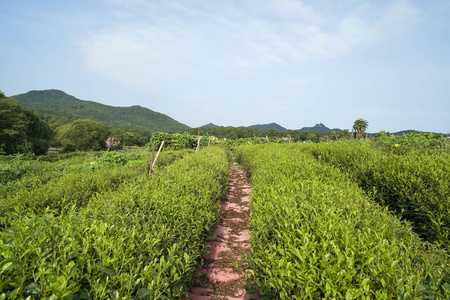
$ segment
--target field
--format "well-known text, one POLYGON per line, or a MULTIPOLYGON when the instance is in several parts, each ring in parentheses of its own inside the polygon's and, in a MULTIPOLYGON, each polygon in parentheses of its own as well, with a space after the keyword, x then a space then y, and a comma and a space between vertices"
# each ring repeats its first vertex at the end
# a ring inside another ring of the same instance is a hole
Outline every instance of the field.
POLYGON ((148 163, 152 154, 144 151, 131 153, 99 152, 76 153, 30 160, 19 156, 3 158, 0 171, 0 299, 182 299, 190 288, 192 279, 207 250, 210 233, 220 219, 219 209, 229 181, 229 164, 234 159, 246 170, 253 190, 250 200, 250 254, 243 259, 248 263, 242 272, 247 275, 247 288, 252 294, 257 291, 261 299, 450 299, 449 235, 450 224, 450 158, 445 152, 408 150, 404 153, 388 152, 368 143, 344 142, 309 144, 275 144, 244 145, 238 142, 229 144, 233 147, 234 155, 225 147, 216 146, 206 147, 197 153, 192 150, 162 151, 152 175, 148 176, 148 163))

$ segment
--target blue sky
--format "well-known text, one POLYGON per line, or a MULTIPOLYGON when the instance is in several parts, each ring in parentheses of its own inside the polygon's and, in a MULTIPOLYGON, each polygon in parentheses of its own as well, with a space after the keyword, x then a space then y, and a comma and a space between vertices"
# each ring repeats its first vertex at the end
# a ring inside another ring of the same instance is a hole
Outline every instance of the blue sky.
POLYGON ((141 0, 2 0, 0 4, 0 89, 8 96, 33 90, 60 89, 78 98, 115 106, 140 105, 165 114, 191 127, 201 126, 210 122, 225 126, 245 126, 275 122, 290 129, 297 129, 321 122, 331 128, 350 129, 356 119, 363 118, 369 121, 369 133, 384 130, 392 132, 408 129, 450 133, 450 10, 450 0, 417 1, 409 0, 394 1, 332 0, 301 1, 293 0, 192 1, 170 0, 153 1, 141 0))

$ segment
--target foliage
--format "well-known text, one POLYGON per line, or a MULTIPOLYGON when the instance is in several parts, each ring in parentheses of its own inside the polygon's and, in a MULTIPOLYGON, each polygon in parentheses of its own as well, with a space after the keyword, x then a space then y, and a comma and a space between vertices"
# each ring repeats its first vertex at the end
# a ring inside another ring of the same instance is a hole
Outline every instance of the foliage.
POLYGON ((151 151, 154 143, 155 145, 156 151, 164 140, 165 149, 175 150, 186 149, 195 149, 197 144, 197 138, 194 136, 187 133, 181 134, 177 133, 175 134, 171 134, 163 132, 152 133, 148 146, 151 151))
POLYGON ((106 148, 106 141, 110 134, 110 128, 106 124, 86 119, 84 120, 77 120, 70 124, 64 131, 61 138, 63 145, 73 145, 77 150, 86 151, 95 150, 93 151, 104 149, 106 148))
MULTIPOLYGON (((114 190, 123 184, 139 175, 146 174, 148 170, 148 163, 151 159, 149 154, 143 151, 126 153, 109 152, 81 152, 61 155, 57 157, 40 157, 36 160, 27 159, 24 155, 17 155, 0 164, 0 179, 2 184, 0 188, 0 197, 3 201, 0 205, 0 212, 10 210, 20 202, 22 209, 38 211, 45 207, 57 208, 59 209, 69 202, 73 204, 82 205, 88 201, 95 194, 110 189, 114 190)), ((161 154, 155 167, 158 170, 193 152, 191 151, 166 151, 161 154)))
POLYGON ((9 157, 8 161, 4 161, 0 162, 0 184, 5 184, 10 181, 19 179, 28 173, 36 170, 36 165, 30 162, 24 154, 16 154, 9 157))
POLYGON ((366 197, 358 187, 336 168, 320 163, 303 150, 304 145, 286 145, 269 144, 265 145, 245 146, 237 148, 237 158, 250 174, 253 187, 250 220, 252 249, 248 259, 249 267, 248 288, 259 290, 261 299, 446 299, 450 296, 449 257, 441 250, 425 244, 412 232, 409 225, 400 221, 366 197))
MULTIPOLYGON (((0 297, 7 299, 21 298, 40 299, 180 299, 186 292, 198 261, 206 252, 206 239, 211 228, 217 221, 220 203, 228 182, 228 163, 224 150, 216 147, 211 147, 193 155, 186 155, 163 168, 157 168, 150 178, 143 174, 124 182, 113 189, 101 189, 80 206, 77 200, 76 189, 69 193, 73 198, 61 197, 66 203, 60 207, 40 205, 42 198, 34 199, 33 203, 27 203, 37 208, 32 212, 20 203, 6 213, 0 215, 0 297)), ((131 161, 130 156, 125 166, 116 166, 100 163, 101 168, 90 171, 93 175, 109 168, 105 175, 115 170, 122 174, 131 161)), ((68 188, 77 182, 60 182, 59 189, 68 188)), ((100 161, 104 155, 93 156, 94 161, 100 161)), ((87 193, 88 185, 77 190, 87 193)), ((97 179, 111 180, 104 175, 97 179)), ((80 170, 86 177, 88 170, 80 170)))
POLYGON ((242 127, 234 127, 230 126, 226 127, 220 126, 222 127, 202 128, 193 128, 186 131, 194 135, 200 133, 200 135, 205 136, 210 135, 215 136, 220 139, 235 140, 255 138, 257 139, 262 138, 268 138, 272 140, 281 139, 288 136, 292 139, 293 142, 310 140, 308 141, 318 142, 325 133, 318 132, 295 130, 288 130, 281 132, 273 129, 273 130, 262 131, 262 130, 256 128, 242 127))
POLYGON ((76 119, 90 119, 94 121, 106 123, 111 126, 123 128, 129 131, 132 129, 139 127, 152 131, 158 131, 179 132, 187 129, 189 127, 184 125, 165 115, 137 105, 129 107, 115 107, 101 104, 96 102, 80 100, 59 90, 46 90, 42 91, 31 91, 24 94, 16 95, 15 98, 23 106, 40 112, 58 116, 63 116, 68 118, 72 121, 76 119))
POLYGON ((276 123, 271 123, 269 124, 262 124, 249 126, 249 128, 255 128, 259 129, 263 131, 267 131, 271 129, 276 131, 281 132, 286 131, 287 129, 283 127, 276 123))
POLYGON ((355 121, 353 127, 353 128, 356 132, 358 136, 358 138, 361 138, 364 134, 366 130, 368 127, 368 121, 361 118, 356 120, 355 121))
POLYGON ((375 201, 390 208, 403 218, 412 222, 415 230, 423 238, 431 242, 440 243, 445 247, 449 247, 448 241, 450 236, 450 184, 449 180, 450 168, 450 157, 448 153, 432 154, 414 151, 401 155, 383 155, 372 147, 370 143, 344 142, 329 144, 320 144, 305 146, 304 149, 309 151, 319 160, 337 167, 344 172, 349 174, 375 201))
POLYGON ((413 132, 400 136, 396 136, 386 133, 379 133, 374 140, 374 145, 385 153, 404 154, 413 151, 429 152, 433 153, 437 151, 450 153, 450 141, 440 134, 417 132, 413 132))
POLYGON ((13 98, 7 97, 0 91, 0 148, 8 154, 31 152, 38 155, 46 153, 48 148, 52 133, 47 123, 40 118, 38 114, 30 110, 22 108, 13 98))
MULTIPOLYGON (((153 133, 148 146, 151 152, 153 148, 153 143, 155 143, 155 149, 156 151, 164 140, 164 149, 172 150, 191 149, 196 149, 199 137, 194 135, 188 134, 186 131, 183 135, 179 133, 171 134, 163 132, 159 132, 157 133, 153 133)), ((200 136, 200 147, 202 148, 213 145, 218 145, 219 141, 216 137, 212 136, 200 136)))

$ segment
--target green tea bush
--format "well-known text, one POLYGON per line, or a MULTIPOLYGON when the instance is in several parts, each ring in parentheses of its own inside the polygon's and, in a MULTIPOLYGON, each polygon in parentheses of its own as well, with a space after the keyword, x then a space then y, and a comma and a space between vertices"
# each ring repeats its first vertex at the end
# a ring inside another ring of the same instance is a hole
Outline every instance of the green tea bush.
POLYGON ((22 154, 16 154, 0 161, 0 184, 5 184, 9 181, 17 180, 21 178, 28 173, 38 171, 39 169, 34 162, 24 155, 22 154))
POLYGON ((344 142, 340 143, 319 144, 303 146, 319 160, 333 165, 347 173, 376 201, 395 211, 398 215, 412 223, 416 232, 428 241, 442 244, 445 248, 449 249, 450 227, 450 155, 446 153, 433 154, 424 152, 411 151, 402 155, 383 155, 366 144, 344 142))
POLYGON ((405 154, 413 151, 417 151, 429 153, 441 153, 443 152, 450 153, 450 144, 448 138, 446 139, 444 135, 431 133, 419 132, 412 132, 401 136, 397 136, 386 134, 378 135, 373 141, 374 146, 378 149, 382 150, 384 153, 405 154))
POLYGON ((411 231, 410 225, 400 221, 386 210, 366 197, 358 186, 336 168, 319 162, 303 150, 301 145, 271 145, 246 146, 237 148, 237 159, 250 174, 253 187, 250 216, 252 250, 247 259, 249 267, 248 289, 258 289, 262 299, 449 299, 450 291, 449 257, 443 250, 423 243, 419 237, 411 231))
POLYGON ((6 221, 9 227, 0 232, 0 298, 7 299, 100 299, 180 299, 186 292, 197 264, 206 251, 208 234, 218 219, 220 203, 227 186, 229 175, 228 163, 224 149, 210 147, 194 155, 188 155, 163 168, 156 169, 152 176, 142 175, 115 190, 94 194, 85 206, 78 208, 74 205, 65 205, 61 212, 46 208, 39 214, 25 214, 20 208, 0 216, 0 229, 6 221))
POLYGON ((11 210, 17 205, 23 210, 30 211, 34 213, 38 213, 48 208, 60 210, 67 205, 74 205, 78 207, 84 206, 94 194, 102 192, 109 189, 115 189, 126 180, 133 178, 137 176, 136 171, 129 168, 112 167, 100 169, 94 172, 89 169, 82 169, 78 170, 72 169, 65 170, 63 175, 38 186, 27 189, 21 189, 7 195, 0 205, 0 215, 11 210))
MULTIPOLYGON (((147 174, 150 155, 143 152, 126 154, 111 152, 94 152, 81 156, 77 156, 55 162, 35 161, 24 161, 27 166, 32 165, 37 169, 33 172, 29 171, 20 180, 8 181, 0 187, 0 196, 2 200, 0 204, 0 214, 13 209, 17 205, 26 210, 30 210, 36 213, 46 208, 61 210, 64 206, 74 204, 78 207, 85 205, 94 194, 102 193, 108 190, 113 190, 140 175, 147 174), (116 157, 116 153, 121 156, 116 157)), ((192 150, 166 151, 162 152, 157 162, 155 169, 160 169, 193 152, 192 150)))

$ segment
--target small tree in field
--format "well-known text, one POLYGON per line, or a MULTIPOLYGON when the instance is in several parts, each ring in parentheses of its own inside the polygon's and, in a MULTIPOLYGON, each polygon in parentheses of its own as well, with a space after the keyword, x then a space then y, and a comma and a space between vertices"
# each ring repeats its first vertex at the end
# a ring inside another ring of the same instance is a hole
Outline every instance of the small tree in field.
POLYGON ((358 138, 361 138, 365 132, 368 127, 368 121, 361 118, 356 120, 355 121, 353 127, 353 131, 354 129, 357 134, 358 138))
POLYGON ((85 151, 106 149, 106 141, 110 134, 110 130, 109 126, 103 123, 86 119, 84 120, 76 120, 64 131, 63 136, 64 143, 73 145, 77 150, 85 151))

